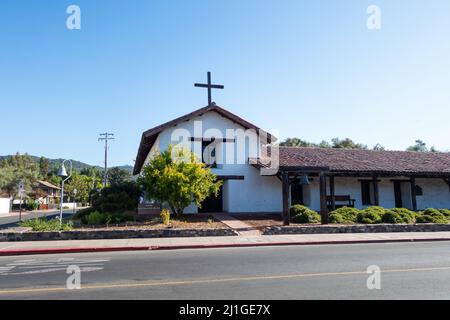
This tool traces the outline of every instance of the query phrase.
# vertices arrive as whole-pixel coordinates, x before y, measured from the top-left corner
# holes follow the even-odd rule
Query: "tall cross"
[[[194,83],[195,87],[207,88],[208,90],[208,106],[212,105],[212,92],[211,94],[212,89],[224,89],[224,86],[222,85],[216,85],[211,83],[211,72],[208,72],[207,75],[208,84],[204,84]]]

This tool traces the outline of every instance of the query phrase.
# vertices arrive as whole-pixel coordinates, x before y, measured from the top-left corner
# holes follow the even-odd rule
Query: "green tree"
[[[117,184],[121,184],[132,180],[132,176],[131,173],[126,170],[116,167],[114,167],[108,170],[108,180],[111,185]]]
[[[186,207],[193,203],[200,207],[205,199],[209,196],[213,194],[217,197],[222,182],[217,180],[217,178],[205,164],[198,161],[197,157],[192,152],[182,149],[178,149],[170,145],[167,150],[155,156],[148,165],[143,168],[142,176],[139,178],[139,182],[145,192],[153,199],[169,206],[174,214],[182,214]]]
[[[293,147],[316,147],[317,145],[313,143],[297,138],[293,137],[295,138],[288,138],[282,142],[281,141],[280,146]]]
[[[48,159],[44,157],[41,157],[39,160],[39,169],[41,178],[45,180],[47,178],[49,171],[50,164]]]
[[[423,141],[419,139],[417,140],[416,140],[414,145],[409,147],[406,149],[407,151],[418,152],[438,152],[438,150],[433,146],[429,149],[427,148],[427,144]]]
[[[85,203],[89,203],[89,198],[92,187],[92,185],[90,177],[74,172],[72,176],[69,180],[65,186],[65,194],[71,198],[79,202]],[[74,195],[74,190],[77,190],[76,195]]]
[[[346,138],[342,140],[338,138],[334,138],[330,141],[332,141],[332,148],[354,149],[367,149],[367,146],[360,143],[355,143],[352,139]]]

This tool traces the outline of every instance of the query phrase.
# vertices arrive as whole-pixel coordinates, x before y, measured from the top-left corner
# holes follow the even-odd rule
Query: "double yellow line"
[[[46,293],[66,291],[68,292],[86,290],[118,289],[129,288],[155,287],[162,286],[179,286],[184,285],[209,284],[235,282],[241,282],[273,280],[298,279],[304,278],[342,276],[357,275],[367,275],[367,271],[349,271],[345,272],[336,272],[314,273],[279,275],[244,277],[209,279],[170,281],[162,281],[158,282],[152,281],[147,281],[136,283],[119,283],[115,284],[111,283],[87,285],[83,285],[81,290],[69,290],[64,287],[53,287],[6,289],[0,290],[0,295],[6,295],[30,293]],[[381,273],[394,273],[417,272],[425,272],[450,270],[450,266],[448,267],[411,268],[407,269],[391,269],[381,270]]]

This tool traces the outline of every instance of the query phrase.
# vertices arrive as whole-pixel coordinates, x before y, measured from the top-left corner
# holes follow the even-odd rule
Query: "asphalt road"
[[[450,299],[450,242],[429,243],[309,246],[297,247],[274,247],[165,251],[103,253],[89,254],[73,254],[41,256],[0,257],[0,299],[224,299],[228,300],[239,299]],[[78,265],[81,270],[81,290],[67,290],[66,283],[68,276],[65,269],[70,265]],[[381,290],[368,290],[366,268],[371,265],[378,265],[381,270]]]
[[[59,217],[59,211],[47,211],[45,212],[41,211],[38,211],[34,212],[25,212],[23,213],[22,220],[34,219],[36,217],[44,217],[44,216],[48,219],[52,219],[56,217]],[[17,215],[13,215],[15,216],[1,216],[0,219],[0,230],[18,226],[19,216]],[[73,214],[73,210],[64,210],[63,213],[63,218],[68,218],[72,216]]]

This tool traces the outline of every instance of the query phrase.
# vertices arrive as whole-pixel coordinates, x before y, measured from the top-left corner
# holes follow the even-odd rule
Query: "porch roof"
[[[304,168],[309,171],[313,168],[321,168],[317,171],[328,171],[334,173],[361,175],[368,174],[393,175],[404,175],[450,177],[450,153],[434,152],[381,151],[375,150],[342,149],[326,148],[316,148],[280,147],[279,154],[279,161],[280,171],[300,171]],[[252,163],[261,166],[259,160]]]

